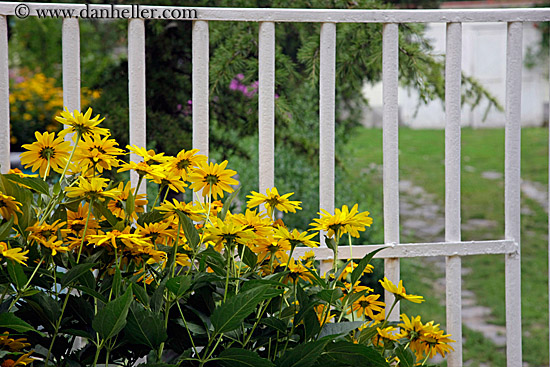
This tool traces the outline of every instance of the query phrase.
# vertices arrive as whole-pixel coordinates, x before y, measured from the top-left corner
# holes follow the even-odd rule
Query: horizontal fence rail
[[[243,8],[218,8],[200,7],[202,8],[139,5],[139,9],[130,5],[116,5],[116,9],[127,9],[130,16],[138,12],[146,18],[175,20],[172,11],[179,10],[190,16],[180,20],[233,21],[258,22],[309,22],[322,23],[326,22],[337,23],[405,23],[448,22],[518,22],[547,21],[550,17],[550,9],[492,9],[488,10],[478,9],[424,10],[368,10],[356,9],[352,10],[332,9],[279,9],[267,8],[263,9]],[[37,16],[37,9],[52,9],[74,10],[76,16],[81,11],[87,9],[86,4],[62,4],[28,3],[29,11],[28,16]],[[16,6],[22,3],[14,2],[0,3],[0,14],[7,15],[17,15]],[[112,5],[106,5],[92,4],[90,8],[110,10]],[[196,10],[196,19],[194,15],[194,10]]]
[[[63,20],[62,35],[62,48],[64,104],[71,110],[80,108],[80,51],[79,18],[86,18],[92,8],[107,14],[116,7],[117,14],[128,13],[128,47],[130,144],[146,147],[145,19],[163,19],[192,21],[192,101],[193,147],[208,155],[209,143],[209,21],[238,21],[259,23],[258,45],[259,71],[259,188],[262,193],[275,184],[275,39],[277,23],[292,22],[321,22],[319,103],[320,167],[319,196],[321,208],[334,213],[335,183],[335,84],[337,23],[382,23],[383,140],[384,244],[364,246],[340,246],[337,255],[342,259],[357,259],[376,249],[385,248],[374,257],[385,259],[385,276],[397,283],[400,277],[399,258],[446,256],[446,293],[447,329],[457,341],[448,361],[450,367],[462,367],[461,272],[461,256],[499,254],[504,255],[506,267],[505,287],[506,293],[507,366],[522,366],[521,333],[520,221],[520,171],[522,36],[523,22],[550,21],[550,9],[444,10],[362,10],[198,8],[132,5],[56,4],[6,2],[0,4],[0,162],[3,174],[9,170],[9,85],[7,16],[27,17],[57,14]],[[447,23],[446,32],[445,102],[446,114],[445,141],[445,242],[400,244],[399,209],[399,152],[398,135],[399,23],[443,22]],[[468,22],[507,22],[505,164],[505,240],[462,241],[460,228],[461,90],[462,24]],[[334,253],[323,244],[314,250],[324,269],[332,262]],[[310,248],[297,248],[293,254],[296,258],[304,255]],[[390,303],[394,295],[386,293],[386,301]],[[138,177],[132,176],[132,185],[136,185]]]

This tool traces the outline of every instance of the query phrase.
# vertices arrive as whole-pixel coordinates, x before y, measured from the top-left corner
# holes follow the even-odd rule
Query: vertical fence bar
[[[81,80],[80,69],[80,44],[79,23],[77,18],[64,18],[62,25],[62,65],[63,87],[63,104],[71,113],[75,110],[80,111],[81,106],[80,95]],[[71,139],[68,135],[66,139]]]
[[[192,115],[193,127],[192,140],[193,148],[199,149],[201,154],[208,156],[209,152],[209,26],[207,21],[193,21],[192,34],[192,84],[193,88],[192,95]]]
[[[549,321],[549,331],[550,329],[550,216],[548,216],[548,261],[549,265],[548,270],[548,287],[549,301],[548,305]],[[549,161],[548,170],[549,175],[548,176],[549,179],[548,184],[548,208],[550,208],[550,132],[548,135]],[[549,109],[549,115],[547,116],[550,127],[550,107]],[[549,356],[550,354],[550,332],[549,334]],[[549,77],[550,75],[550,56],[549,58]],[[550,90],[550,77],[549,79],[549,92]]]
[[[0,173],[6,174],[10,169],[10,114],[9,91],[9,74],[8,51],[8,39],[7,16],[0,16],[0,164],[1,168]]]
[[[383,133],[383,188],[384,210],[384,236],[386,244],[399,244],[399,167],[398,144],[398,24],[392,23],[383,24]],[[400,277],[400,268],[399,259],[385,259],[385,274],[388,279],[397,284]],[[388,307],[393,303],[394,297],[392,293],[385,291],[385,301]],[[399,320],[399,305],[396,306],[390,320]]]
[[[522,69],[522,34],[523,24],[519,22],[509,22],[507,29],[506,94],[505,159],[505,239],[512,240],[519,244],[517,253],[505,255],[506,322],[507,350],[507,366],[521,367],[522,363],[521,302],[521,294],[520,233],[521,226],[520,219],[520,192],[521,124],[521,91]]]
[[[274,187],[275,155],[274,133],[275,129],[275,108],[274,104],[275,94],[275,24],[272,22],[260,22],[259,29],[259,192],[264,193],[269,188]]]
[[[448,23],[446,29],[446,54],[445,77],[445,109],[446,113],[445,148],[445,240],[456,242],[461,241],[461,220],[460,211],[461,205],[460,201],[461,197],[460,163],[461,155],[461,68],[462,46],[462,23]],[[448,256],[446,260],[446,298],[447,330],[457,342],[453,344],[454,350],[448,357],[448,367],[462,367],[462,328],[461,305],[461,258],[457,256]]]
[[[319,89],[320,99],[319,103],[320,135],[320,170],[319,179],[320,201],[320,208],[324,209],[330,213],[334,213],[335,179],[335,73],[336,48],[336,23],[324,23],[321,25],[320,38],[320,74]],[[331,265],[331,261],[325,261],[321,263],[321,272],[322,274],[329,270]],[[326,246],[324,242],[324,233],[321,233],[321,245]]]
[[[142,147],[146,147],[146,102],[145,87],[146,83],[145,74],[145,29],[143,19],[132,19],[129,21],[128,34],[128,58],[129,80],[129,120],[130,118],[129,138],[130,144]],[[134,188],[137,185],[139,178],[136,172],[131,171],[130,175],[131,179],[131,184]],[[140,187],[139,194],[146,194],[146,186],[143,182]],[[132,153],[129,158],[135,162],[139,161],[138,155]]]

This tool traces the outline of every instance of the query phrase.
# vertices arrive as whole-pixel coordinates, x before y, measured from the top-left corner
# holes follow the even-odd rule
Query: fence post
[[[383,76],[383,168],[384,232],[385,244],[398,244],[400,240],[399,227],[399,167],[398,144],[398,24],[394,23],[383,24],[383,66],[382,70]],[[397,284],[400,277],[400,267],[399,258],[385,260],[385,268],[384,273],[389,280]],[[385,301],[389,309],[394,300],[394,295],[386,290],[385,295]],[[399,304],[397,304],[392,315],[386,315],[392,321],[398,320],[400,312]]]
[[[139,147],[146,147],[146,102],[145,87],[146,83],[145,72],[145,28],[143,19],[129,19],[128,36],[128,64],[129,86],[129,139],[130,145],[136,145]],[[138,174],[131,169],[130,175],[132,187],[136,187],[139,179]],[[142,182],[140,190],[134,194],[146,194],[146,182]],[[130,156],[131,161],[137,162],[139,159],[135,153],[131,153]]]
[[[461,188],[460,171],[461,149],[461,68],[462,46],[462,23],[447,23],[446,32],[446,58],[445,81],[445,109],[446,113],[445,146],[445,242],[457,242],[461,240],[461,221],[460,210]],[[455,351],[450,353],[448,360],[449,367],[462,367],[462,355],[461,278],[461,256],[447,256],[446,261],[446,306],[447,330],[456,342],[453,346]]]
[[[5,174],[10,170],[10,113],[9,90],[9,74],[8,51],[8,41],[7,16],[0,16],[0,163],[1,169],[0,173]]]
[[[521,194],[520,187],[521,179],[520,172],[521,150],[521,81],[523,64],[522,59],[522,30],[523,24],[519,22],[509,22],[507,29],[506,93],[505,159],[505,238],[517,242],[518,248],[516,253],[505,255],[505,278],[507,357],[507,366],[512,367],[521,367],[522,363],[521,307],[521,269],[520,244],[521,219],[520,214],[520,199]]]

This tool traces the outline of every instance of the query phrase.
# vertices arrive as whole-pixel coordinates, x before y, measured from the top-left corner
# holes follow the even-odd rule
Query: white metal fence
[[[457,341],[454,352],[450,354],[448,365],[454,367],[462,366],[461,279],[461,256],[484,254],[504,254],[505,260],[507,366],[522,366],[520,247],[520,169],[522,38],[523,21],[550,21],[550,9],[448,10],[339,10],[196,8],[196,18],[183,20],[192,21],[193,147],[208,155],[209,45],[209,21],[236,21],[259,22],[259,172],[261,193],[274,185],[275,71],[275,29],[278,22],[321,22],[320,43],[320,111],[319,122],[320,144],[320,207],[330,212],[334,212],[335,90],[335,72],[337,23],[383,23],[383,183],[384,205],[384,244],[366,247],[362,246],[348,247],[339,248],[339,258],[360,258],[377,247],[390,246],[377,256],[385,259],[385,275],[395,283],[399,278],[399,259],[407,257],[446,256],[446,287],[447,329]],[[398,134],[398,29],[400,23],[421,23],[446,22],[446,40],[445,99],[446,115],[445,148],[445,242],[404,244],[400,242],[399,219]],[[461,242],[460,191],[461,51],[463,22],[507,22],[505,164],[505,240]],[[7,16],[37,16],[37,10],[72,10],[78,15],[87,5],[23,3],[0,3],[0,161],[4,174],[9,168],[9,93]],[[129,19],[128,42],[130,144],[146,146],[145,75],[145,35],[144,18]],[[66,17],[63,21],[62,36],[64,105],[71,110],[80,108],[80,52],[79,19]],[[157,19],[165,19],[163,14],[184,13],[190,8],[140,6],[141,12],[161,14]],[[333,252],[325,247],[315,250],[319,259],[330,261]],[[108,11],[111,5],[93,5],[95,9]],[[129,6],[117,5],[118,10],[127,9],[129,14],[136,10]],[[386,294],[386,302],[391,302],[392,294]]]

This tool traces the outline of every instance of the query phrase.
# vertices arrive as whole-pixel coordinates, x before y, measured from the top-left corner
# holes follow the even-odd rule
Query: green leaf
[[[93,289],[86,286],[76,285],[74,285],[73,288],[93,297],[104,303],[108,303],[108,299],[103,295]]]
[[[133,286],[133,290],[134,294],[139,302],[140,302],[144,305],[149,305],[149,297],[146,291],[141,285],[134,283]]]
[[[390,366],[385,359],[378,351],[371,347],[346,341],[341,341],[328,344],[326,350],[318,362],[318,366],[346,366],[353,367],[357,366],[388,367]]]
[[[185,236],[192,250],[195,252],[200,242],[200,238],[199,234],[190,218],[182,212],[178,210],[175,210],[180,220],[180,222],[184,231]]]
[[[115,273],[113,277],[112,284],[111,283],[112,295],[117,298],[120,293],[122,285],[122,278],[121,273],[119,268],[116,268]]]
[[[338,251],[337,250],[337,245],[334,239],[329,237],[325,236],[325,242],[326,246],[332,250],[334,252]]]
[[[279,359],[275,363],[277,367],[308,367],[313,366],[323,351],[329,340],[324,340],[314,341],[301,344],[290,350],[289,350]]]
[[[318,297],[323,300],[330,304],[333,304],[335,300],[341,298],[343,294],[341,289],[340,288],[336,288],[334,289],[325,289],[321,291],[317,294]]]
[[[182,297],[187,291],[191,286],[191,277],[183,275],[169,279],[166,283],[166,287],[178,298]]]
[[[356,321],[352,322],[327,323],[326,323],[323,328],[318,338],[322,338],[326,336],[333,335],[346,335],[353,330],[354,330],[366,323],[363,321]]]
[[[35,332],[43,336],[45,335],[38,331],[28,323],[16,316],[12,313],[7,312],[5,313],[0,313],[0,330],[5,328],[17,331],[23,333],[30,331]]]
[[[151,309],[155,312],[160,312],[161,310],[162,304],[164,300],[164,291],[166,286],[167,278],[165,277],[157,287],[150,299],[150,305]]]
[[[242,186],[241,186],[231,194],[225,202],[222,209],[218,214],[218,216],[222,221],[226,219],[225,218],[232,202],[235,198],[239,192]]]
[[[275,366],[269,360],[262,358],[256,353],[252,351],[239,348],[230,348],[222,351],[216,359],[222,366],[231,367],[239,367],[243,366],[258,367],[270,367]]]
[[[351,305],[353,304],[362,297],[368,293],[368,291],[366,290],[362,290],[364,291],[355,292],[347,294],[342,300],[342,304],[346,304]]]
[[[75,282],[81,277],[85,275],[86,273],[90,273],[91,268],[97,264],[94,263],[82,263],[84,264],[79,264],[70,269],[68,272],[64,274],[60,281],[61,289],[63,289]]]
[[[7,263],[7,268],[10,278],[15,286],[17,290],[22,290],[27,283],[28,279],[25,273],[24,273],[22,265],[14,261],[10,260]]]
[[[2,225],[0,227],[0,240],[5,240],[8,236],[10,232],[14,222],[15,217],[13,215],[11,218]]]
[[[248,266],[251,268],[255,267],[257,263],[257,255],[253,252],[252,252],[248,246],[246,246],[239,244],[239,254],[243,255],[241,260]]]
[[[49,189],[49,185],[43,180],[36,177],[21,177],[15,174],[7,174],[3,176],[5,176],[8,180],[25,185],[29,187],[33,190],[41,194],[50,195]]]
[[[119,333],[123,329],[126,324],[126,321],[128,310],[133,299],[131,284],[123,295],[106,304],[104,308],[98,312],[93,321],[92,324],[93,329],[97,331],[102,339],[106,340]]]
[[[53,187],[53,193],[54,195],[58,195],[61,191],[61,185],[59,181],[55,183]]]
[[[148,346],[152,349],[156,348],[167,339],[167,335],[162,316],[146,309],[142,306],[138,304],[134,304],[129,308],[127,323],[125,327],[125,335],[127,339],[134,343]]]
[[[17,227],[21,235],[25,238],[27,234],[24,230],[30,225],[34,224],[36,215],[32,205],[33,195],[31,191],[12,182],[4,175],[0,175],[0,191],[7,195],[15,198],[22,206],[20,207],[21,213],[17,212],[18,223]]]
[[[98,202],[94,201],[94,208],[105,217],[111,226],[116,226],[119,220],[120,219],[116,218],[108,208],[106,202]]]
[[[128,191],[128,197],[126,201],[125,210],[127,217],[130,218],[135,209],[135,198],[131,191]]]
[[[144,226],[144,224],[155,223],[162,221],[164,218],[164,214],[163,214],[157,210],[152,209],[150,212],[140,215],[137,221],[137,222],[140,226]]]
[[[402,367],[413,367],[415,363],[416,359],[415,355],[410,349],[406,349],[401,345],[400,345],[395,349],[395,353],[399,360],[399,366]]]
[[[75,199],[62,203],[63,206],[70,211],[75,212],[77,212],[81,202],[82,202],[82,199],[80,198],[76,198],[78,199]]]
[[[360,261],[357,266],[353,271],[351,274],[351,284],[355,284],[358,279],[359,281],[359,279],[363,273],[364,269],[366,268],[370,261],[374,256],[374,255],[380,251],[385,249],[387,247],[383,247],[383,248],[378,249],[371,252],[364,256]]]
[[[275,330],[285,333],[287,332],[287,325],[285,322],[278,318],[274,317],[268,317],[270,318],[265,318],[261,319],[260,323],[265,325]]]
[[[223,333],[239,328],[245,318],[253,312],[261,301],[274,297],[273,293],[267,294],[267,290],[271,287],[263,285],[248,291],[241,292],[216,308],[212,314],[211,321],[217,333]]]
[[[181,319],[176,319],[176,323],[184,328],[188,329],[190,332],[196,335],[205,335],[207,334],[206,329],[202,326],[195,323],[189,321],[185,322]]]

